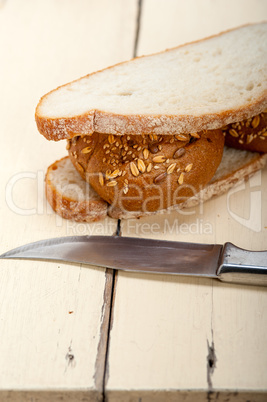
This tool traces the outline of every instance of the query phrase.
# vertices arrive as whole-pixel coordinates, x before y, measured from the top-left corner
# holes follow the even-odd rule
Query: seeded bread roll
[[[149,212],[161,210],[180,203],[193,196],[210,181],[220,163],[223,154],[224,138],[221,130],[205,131],[198,133],[187,134],[172,136],[144,135],[130,136],[117,136],[95,133],[90,136],[78,136],[70,140],[68,145],[70,157],[74,165],[84,179],[89,182],[96,192],[113,207],[125,211],[136,211]]]
[[[45,181],[46,195],[49,203],[55,212],[65,219],[69,219],[81,222],[94,222],[102,219],[107,216],[107,203],[96,194],[94,190],[82,179],[77,171],[73,166],[69,158],[66,157],[54,163],[48,168]]]
[[[224,133],[225,137],[225,141],[226,145],[239,149],[261,152],[267,153],[267,109],[264,112],[258,115],[240,122],[234,123],[223,128]]]

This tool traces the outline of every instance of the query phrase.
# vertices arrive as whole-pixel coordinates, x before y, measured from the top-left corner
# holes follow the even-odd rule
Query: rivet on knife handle
[[[217,271],[218,279],[225,282],[240,283],[245,284],[267,286],[267,251],[250,251],[239,248],[229,242],[224,245],[221,256],[219,267]]]

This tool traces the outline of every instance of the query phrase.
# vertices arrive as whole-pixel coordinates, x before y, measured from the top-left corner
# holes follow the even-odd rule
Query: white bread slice
[[[42,97],[36,109],[36,120],[39,131],[48,139],[59,140],[73,137],[76,133],[85,134],[96,132],[110,134],[165,134],[197,132],[206,129],[216,129],[230,123],[242,120],[258,114],[267,108],[267,22],[247,25],[209,38],[188,44],[153,55],[137,58],[89,75],[62,86]]]
[[[45,185],[47,199],[54,211],[64,218],[74,220],[80,222],[94,222],[106,217],[108,204],[98,196],[98,195],[90,186],[87,182],[83,180],[70,161],[69,157],[65,157],[49,166],[46,174]]]
[[[46,191],[48,200],[54,210],[64,218],[71,219],[81,222],[90,222],[102,219],[107,215],[107,210],[108,206],[80,176],[67,156],[48,168],[46,179]],[[156,212],[129,212],[125,213],[120,210],[109,207],[108,212],[109,216],[116,219],[121,218],[126,219],[158,214],[164,214],[169,211],[182,209],[191,207],[224,193],[236,184],[248,177],[265,166],[267,159],[267,154],[261,154],[225,147],[222,161],[212,181],[199,193],[182,204],[167,209]]]

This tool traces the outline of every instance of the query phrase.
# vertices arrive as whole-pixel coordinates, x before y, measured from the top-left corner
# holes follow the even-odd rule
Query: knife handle
[[[242,249],[228,242],[224,246],[221,255],[219,266],[217,273],[218,279],[225,282],[239,283],[253,285],[267,286],[267,251],[250,251]]]

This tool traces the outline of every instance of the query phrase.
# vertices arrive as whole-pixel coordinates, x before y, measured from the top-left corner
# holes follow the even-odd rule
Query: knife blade
[[[220,279],[222,281],[261,285],[267,286],[267,251],[252,251],[244,250],[228,242],[223,245],[213,244],[204,244],[125,237],[113,236],[70,236],[38,241],[14,249],[0,255],[0,259],[24,259],[49,260],[79,263],[128,271],[150,273],[172,274]]]

